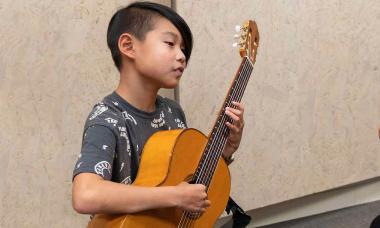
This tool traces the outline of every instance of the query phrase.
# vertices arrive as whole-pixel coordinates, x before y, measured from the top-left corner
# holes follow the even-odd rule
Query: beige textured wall
[[[181,100],[191,125],[207,132],[240,60],[236,50],[231,49],[233,26],[248,18],[256,18],[261,32],[261,46],[255,71],[244,99],[247,108],[245,137],[235,163],[230,167],[233,175],[233,194],[246,209],[254,208],[379,175],[380,169],[379,146],[375,130],[380,121],[379,80],[379,46],[380,4],[376,1],[321,1],[317,3],[301,1],[196,1],[178,0],[177,9],[186,18],[194,32],[196,43],[190,66],[184,76],[181,88]],[[114,10],[130,1],[123,0],[43,1],[1,0],[0,6],[0,117],[2,121],[0,131],[0,164],[3,172],[0,185],[0,227],[83,227],[88,217],[78,215],[71,209],[71,174],[76,157],[79,153],[83,123],[92,105],[115,87],[118,77],[106,46],[105,36],[107,24]],[[165,91],[166,96],[172,96],[172,91]]]
[[[246,126],[241,148],[237,154],[237,161],[231,166],[232,180],[232,195],[247,209],[253,209],[363,180],[380,174],[380,147],[376,129],[380,124],[380,37],[380,2],[375,0],[361,1],[352,0],[346,1],[331,0],[315,1],[288,1],[230,0],[220,1],[212,0],[194,1],[178,0],[177,5],[178,12],[189,22],[195,37],[195,46],[191,62],[183,78],[180,89],[181,101],[187,115],[189,125],[208,133],[240,61],[237,50],[232,48],[234,26],[250,18],[255,19],[259,27],[261,41],[254,71],[243,100],[246,107]]]
[[[68,0],[64,1],[42,0],[1,0],[0,6],[0,110],[1,127],[0,134],[0,165],[2,172],[0,187],[0,227],[84,227],[89,217],[76,214],[71,207],[71,178],[73,166],[80,149],[83,124],[93,104],[114,89],[118,81],[118,75],[106,45],[106,31],[109,20],[116,9],[127,4],[129,1],[116,0],[112,1],[96,0]],[[165,94],[172,96],[172,91],[166,91]],[[157,1],[170,4],[169,0]]]

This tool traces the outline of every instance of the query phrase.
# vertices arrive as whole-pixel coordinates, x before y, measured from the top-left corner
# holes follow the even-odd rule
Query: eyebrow
[[[167,35],[168,35],[172,37],[176,40],[180,39],[178,38],[180,37],[176,34],[172,32],[168,31],[167,31],[162,34]],[[181,45],[184,45],[184,41],[182,39]]]
[[[178,39],[178,35],[172,32],[167,31],[162,34],[167,35],[174,37],[172,38]]]

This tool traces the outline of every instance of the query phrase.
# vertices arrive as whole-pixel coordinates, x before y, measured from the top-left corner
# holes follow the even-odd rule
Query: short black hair
[[[110,20],[107,32],[107,43],[112,55],[113,61],[120,72],[121,70],[121,56],[118,44],[118,40],[123,33],[129,33],[138,39],[143,41],[147,32],[151,31],[154,27],[155,23],[154,19],[158,17],[162,17],[167,19],[177,28],[181,35],[184,43],[184,54],[187,62],[189,61],[193,45],[193,39],[191,31],[185,20],[169,7],[160,4],[149,2],[135,2],[117,11]]]

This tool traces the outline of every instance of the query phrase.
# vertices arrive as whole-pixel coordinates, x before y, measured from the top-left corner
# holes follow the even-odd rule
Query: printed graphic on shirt
[[[156,119],[155,117],[151,122],[151,126],[154,128],[157,128],[162,127],[165,123],[165,116],[163,111],[161,111],[159,118]]]
[[[126,139],[127,140],[128,140],[127,131],[126,132],[126,127],[123,127],[119,126],[118,129],[120,133],[120,137],[122,137]]]
[[[136,126],[137,124],[137,123],[134,117],[127,112],[128,111],[123,111],[122,114],[125,119],[130,121],[134,123]]]
[[[131,184],[132,183],[131,180],[130,176],[126,177],[123,181],[122,179],[121,183],[126,184]]]
[[[77,169],[81,167],[79,166],[81,166],[83,162],[79,162],[77,165],[76,169],[77,167]]]
[[[171,113],[172,113],[172,111],[170,107],[168,107],[168,112]]]
[[[123,162],[122,161],[121,167],[119,171],[121,173],[124,167],[125,163]]]
[[[129,157],[131,157],[131,147],[130,142],[128,136],[126,141],[127,147],[127,152]]]
[[[105,103],[102,103],[98,104],[95,108],[95,109],[93,113],[89,118],[89,120],[93,120],[95,118],[99,115],[106,111],[107,109],[108,111],[108,107],[103,104]]]
[[[126,127],[123,127],[119,126],[118,129],[120,133],[120,137],[121,137],[125,138],[126,142],[127,150],[128,155],[131,156],[131,148],[129,139],[127,133]]]
[[[98,162],[94,167],[94,170],[95,172],[103,177],[105,177],[104,174],[104,170],[107,170],[111,175],[111,164],[107,161],[100,161],[102,162]]]
[[[111,124],[115,127],[117,126],[115,125],[119,122],[118,121],[112,118],[109,117],[104,120]]]
[[[112,103],[116,106],[118,106],[119,103],[115,101],[112,101]]]
[[[182,129],[186,128],[185,124],[182,122],[184,121],[182,121],[178,118],[176,118],[175,121],[179,129],[180,128],[184,128]]]
[[[103,145],[102,148],[104,150],[105,150],[109,147],[107,145]]]

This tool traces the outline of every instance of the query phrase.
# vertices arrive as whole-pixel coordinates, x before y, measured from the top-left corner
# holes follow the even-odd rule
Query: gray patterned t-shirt
[[[143,147],[150,136],[157,131],[182,128],[186,128],[186,121],[184,113],[180,106],[176,102],[169,99],[158,96],[156,102],[156,108],[154,112],[148,113],[135,108],[122,98],[115,92],[105,97],[102,102],[95,105],[85,124],[81,151],[73,172],[73,177],[80,173],[94,173],[100,175],[105,179],[120,183],[131,184],[134,180],[136,176]]]

